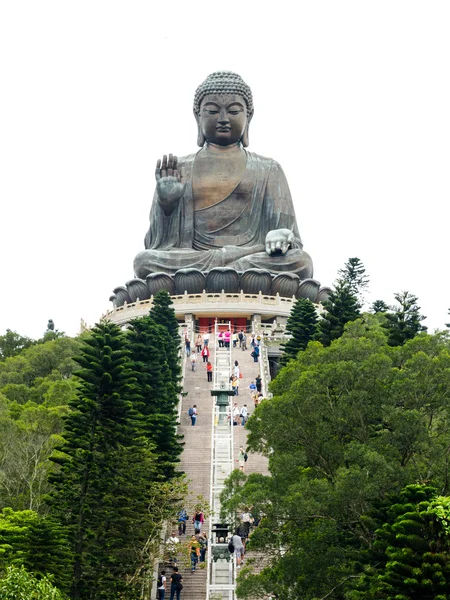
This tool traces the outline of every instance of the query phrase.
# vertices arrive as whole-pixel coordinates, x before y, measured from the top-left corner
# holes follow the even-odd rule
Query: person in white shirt
[[[177,565],[177,555],[179,543],[179,538],[177,537],[175,532],[172,532],[170,537],[167,539],[166,544],[167,552],[169,560],[173,565]]]
[[[208,346],[209,342],[209,334],[210,333],[206,332],[205,333],[203,336],[203,342],[204,346]]]
[[[158,583],[162,584],[160,586],[159,584],[157,588],[158,592],[158,600],[164,600],[165,596],[166,582],[165,570],[162,570],[161,573],[160,577],[158,579]]]
[[[248,417],[248,411],[247,406],[245,403],[244,405],[241,409],[240,415],[241,417],[241,425],[244,426],[247,421]]]
[[[237,567],[238,568],[240,568],[241,562],[243,558],[245,550],[241,537],[236,532],[233,536],[232,538],[232,542],[234,546],[234,552],[236,557]]]
[[[240,409],[236,402],[233,408],[233,425],[240,425]]]
[[[190,358],[192,371],[196,372],[195,371],[195,367],[197,359],[197,355],[194,350],[191,354]]]

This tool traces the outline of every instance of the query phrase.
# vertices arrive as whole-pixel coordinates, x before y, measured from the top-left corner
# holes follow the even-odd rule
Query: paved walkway
[[[181,468],[186,474],[189,481],[190,497],[187,508],[190,519],[187,525],[186,534],[180,541],[186,545],[194,532],[192,522],[193,509],[197,497],[202,496],[208,503],[210,495],[212,416],[212,409],[216,399],[209,394],[213,384],[207,382],[206,370],[201,358],[196,363],[196,371],[192,372],[189,360],[187,359],[183,392],[187,393],[183,398],[179,433],[184,435],[184,448],[181,458]],[[250,396],[249,385],[259,372],[259,363],[254,363],[250,347],[246,352],[237,348],[232,350],[232,362],[238,360],[243,376],[240,380],[239,396],[230,398],[232,402],[238,402],[239,406],[247,404],[250,415],[253,411],[253,402]],[[206,569],[197,568],[192,574],[185,551],[183,558],[179,558],[178,566],[183,576],[183,589],[181,593],[182,600],[206,600]],[[268,474],[267,459],[261,455],[250,453],[245,468],[246,473],[259,472]],[[240,445],[246,446],[247,434],[245,427],[234,426],[234,451],[236,460]],[[198,414],[196,425],[192,426],[188,410],[193,404],[197,404]],[[212,334],[210,342],[211,355],[210,359],[213,363],[214,353],[214,337]],[[170,598],[170,585],[167,585],[166,598]],[[168,582],[172,570],[166,566]],[[208,531],[208,520],[201,531]]]

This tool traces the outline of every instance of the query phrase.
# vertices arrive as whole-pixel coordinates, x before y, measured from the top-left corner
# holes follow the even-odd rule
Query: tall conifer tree
[[[106,600],[112,598],[136,598],[135,592],[127,584],[127,577],[134,572],[140,559],[140,550],[146,539],[150,526],[149,496],[154,474],[154,458],[148,451],[135,407],[142,401],[138,393],[136,373],[128,357],[124,333],[114,324],[105,322],[93,329],[89,338],[85,340],[78,362],[81,368],[77,375],[80,381],[77,398],[71,402],[71,412],[67,419],[63,442],[51,459],[60,466],[60,470],[50,478],[55,488],[49,499],[52,511],[69,529],[75,555],[72,597],[76,600]]]
[[[318,318],[314,304],[308,299],[301,298],[297,300],[287,321],[286,330],[292,336],[283,347],[284,353],[280,361],[282,365],[287,364],[291,359],[295,359],[299,351],[305,349],[310,341],[314,338],[317,332],[317,328]]]
[[[333,340],[337,339],[343,334],[345,324],[358,318],[360,314],[358,297],[346,282],[338,281],[335,287],[330,294],[328,299],[323,305],[325,309],[318,324],[318,332],[316,338],[325,346],[329,346]]]
[[[159,473],[169,478],[175,476],[175,463],[179,462],[179,456],[182,449],[176,432],[178,396],[177,391],[178,385],[169,366],[169,358],[166,351],[168,344],[169,335],[167,329],[161,325],[156,324],[152,317],[148,316],[131,321],[127,336],[128,347],[137,373],[137,382],[143,401],[140,405],[139,410],[143,417],[145,432],[155,447],[155,451],[158,456],[157,468]]]
[[[169,336],[164,338],[165,349],[170,369],[172,373],[172,380],[178,384],[181,378],[181,369],[179,356],[180,346],[179,326],[175,314],[173,307],[173,303],[167,291],[161,290],[153,297],[153,305],[150,311],[150,315],[156,323],[165,327]]]
[[[427,318],[420,314],[420,308],[417,303],[418,297],[406,291],[400,293],[396,293],[394,296],[398,303],[398,307],[393,308],[393,312],[386,312],[387,323],[387,327],[389,334],[389,344],[392,346],[401,346],[408,340],[413,338],[419,333],[428,329],[420,323]]]

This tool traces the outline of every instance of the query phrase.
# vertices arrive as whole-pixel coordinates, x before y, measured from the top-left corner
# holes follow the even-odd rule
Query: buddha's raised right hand
[[[158,159],[155,171],[155,176],[157,183],[157,192],[159,200],[165,214],[170,215],[176,207],[185,190],[185,184],[182,173],[178,171],[177,164],[177,157],[170,154],[167,160],[167,155],[163,155],[162,163],[160,159]]]

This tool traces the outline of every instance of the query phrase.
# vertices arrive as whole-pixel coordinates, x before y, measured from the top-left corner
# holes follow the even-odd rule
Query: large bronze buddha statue
[[[166,289],[169,293],[228,292],[260,293],[272,295],[306,297],[316,302],[325,298],[328,290],[312,279],[313,269],[311,257],[303,250],[289,188],[283,171],[277,162],[246,150],[249,143],[249,127],[253,114],[253,98],[249,86],[235,73],[223,71],[211,74],[196,90],[194,101],[194,114],[198,127],[199,152],[178,159],[174,155],[164,156],[156,165],[156,188],[150,213],[150,225],[145,238],[145,249],[133,259],[136,278],[115,289],[111,299],[116,306],[148,297],[160,289]]]
[[[145,238],[145,250],[137,255],[133,263],[136,276],[143,279],[154,271],[173,274],[180,269],[195,268],[204,272],[216,267],[228,266],[242,272],[252,268],[265,269],[274,274],[281,272],[296,273],[302,280],[313,276],[312,260],[302,247],[289,188],[283,170],[277,162],[245,150],[249,142],[249,127],[253,114],[252,91],[239,75],[227,71],[211,73],[197,89],[194,101],[194,113],[198,126],[198,145],[202,148],[198,152],[179,159],[171,155],[158,161],[156,168],[156,189],[150,214],[150,226]]]

